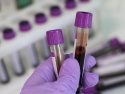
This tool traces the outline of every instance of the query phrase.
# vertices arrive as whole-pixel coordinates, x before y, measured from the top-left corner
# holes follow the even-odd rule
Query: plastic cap
[[[8,28],[7,28],[3,30],[3,38],[7,40],[14,38],[16,34],[15,33],[13,30],[14,29]]]
[[[68,9],[74,9],[76,7],[76,3],[75,0],[66,0],[65,3],[65,7]]]
[[[61,10],[59,6],[51,6],[50,9],[50,15],[53,16],[60,16],[61,14]]]
[[[47,39],[48,43],[49,46],[61,44],[65,43],[64,42],[63,34],[61,29],[56,29],[58,30],[51,30],[46,32]]]
[[[117,38],[114,38],[109,41],[111,46],[116,47],[120,46],[121,44]]]
[[[26,32],[30,30],[31,28],[31,26],[29,22],[25,20],[21,21],[19,24],[19,28],[22,32]]]
[[[47,20],[47,19],[44,13],[37,13],[35,16],[35,22],[38,24],[42,24],[46,22]]]
[[[92,13],[87,12],[83,12],[79,11],[78,13],[77,11],[75,22],[75,26],[81,28],[91,28],[92,26],[92,15],[93,17]]]

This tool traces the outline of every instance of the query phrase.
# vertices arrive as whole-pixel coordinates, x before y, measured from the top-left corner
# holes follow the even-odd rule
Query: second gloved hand
[[[51,58],[49,58],[49,59],[39,65],[38,67],[31,76],[26,82],[20,94],[75,94],[78,87],[79,80],[80,74],[80,70],[79,65],[77,61],[78,60],[72,59],[74,58],[69,58],[64,61],[64,63],[61,68],[59,73],[59,77],[56,79],[54,72],[54,71]],[[84,82],[85,82],[83,86],[84,88],[91,87],[95,86],[98,82],[98,75],[94,73],[89,73],[85,71],[84,74]],[[89,68],[90,68],[95,65],[96,61],[95,60],[92,56],[88,55],[86,56],[85,65],[85,70]]]

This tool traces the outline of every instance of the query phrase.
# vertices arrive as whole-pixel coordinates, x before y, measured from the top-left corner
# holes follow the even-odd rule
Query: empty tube
[[[48,44],[50,47],[52,60],[55,73],[56,77],[58,77],[58,74],[61,66],[62,66],[64,59],[64,52],[63,47],[64,41],[63,37],[62,30],[58,29],[56,30],[47,31],[46,35],[47,37]]]
[[[80,94],[78,93],[82,92],[83,81],[82,77],[83,77],[84,64],[86,49],[88,37],[89,32],[89,28],[91,28],[92,24],[92,13],[84,12],[79,12],[81,11],[77,12],[76,17],[75,23],[76,29],[76,36],[74,46],[74,53],[73,55],[76,60],[77,58],[78,63],[79,61],[80,69],[80,74],[79,87],[77,91],[77,94]]]
[[[125,44],[124,42],[121,46],[122,50],[118,51],[116,54],[112,54],[108,56],[104,56],[106,57],[102,56],[98,58],[97,59],[97,65],[100,66],[105,66],[118,63],[125,60],[125,52],[124,54],[125,50]]]
[[[36,49],[34,44],[32,44],[28,46],[28,49],[30,57],[31,63],[33,67],[37,67],[39,65],[39,61],[37,55]],[[31,29],[31,25],[28,21],[24,20],[19,23],[19,28],[21,32],[29,32]]]
[[[43,13],[38,13],[36,14],[35,15],[35,23],[41,25],[46,23],[47,22],[47,18],[45,14]],[[49,47],[48,47],[46,38],[43,38],[42,41],[42,49],[43,47],[42,53],[43,51],[43,56],[44,58],[48,58],[50,56],[50,52]]]
[[[69,34],[68,32],[69,37],[68,35],[68,41],[70,37],[70,40],[71,44],[75,44],[74,43],[75,29],[74,24],[70,23],[72,24],[70,24],[67,26]],[[65,2],[65,6],[66,10],[71,11],[76,8],[77,5],[75,0],[66,0]],[[66,34],[66,36],[67,36],[67,35]]]
[[[0,60],[0,79],[2,83],[7,83],[10,79],[6,68],[5,64],[3,60]]]
[[[15,75],[20,75],[24,73],[24,68],[21,61],[17,52],[13,52],[11,55],[11,59],[13,64],[14,70],[14,72],[17,74]],[[14,29],[8,28],[7,28],[3,30],[3,38],[6,40],[10,40],[14,38],[16,34],[15,33],[13,30]]]

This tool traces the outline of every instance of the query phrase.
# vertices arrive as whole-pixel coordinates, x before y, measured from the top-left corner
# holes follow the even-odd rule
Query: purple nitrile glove
[[[78,60],[73,59],[73,58],[69,58],[65,60],[61,68],[59,74],[59,76],[56,80],[56,77],[54,73],[54,69],[53,67],[51,58],[49,58],[49,59],[40,64],[30,77],[26,82],[22,89],[21,93],[19,94],[75,94],[78,87],[79,80],[80,74],[80,70],[79,65],[77,61]],[[98,75],[94,73],[89,73],[85,71],[84,74],[84,82],[85,82],[83,86],[85,88],[91,87],[95,86],[98,82]],[[86,55],[85,65],[85,69],[91,68],[91,67],[95,65],[96,61],[95,60],[92,56],[88,55]],[[71,57],[71,55],[69,56]]]

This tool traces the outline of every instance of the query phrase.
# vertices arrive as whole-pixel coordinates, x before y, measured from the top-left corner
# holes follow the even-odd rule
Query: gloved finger
[[[85,63],[84,68],[87,69],[92,68],[96,63],[96,61],[94,57],[88,54],[86,54]],[[73,57],[73,56],[72,52],[70,55],[69,53],[69,57]]]
[[[99,81],[99,77],[98,74],[94,73],[85,72],[83,78],[84,76],[83,83],[84,81],[83,88],[85,88],[94,87],[98,82]]]
[[[36,85],[42,84],[46,82],[52,82],[56,80],[56,78],[54,72],[53,66],[52,63],[52,59],[50,58],[48,59],[39,65],[30,77],[26,82],[24,86],[25,88],[25,86]]]
[[[59,76],[56,82],[54,82],[56,88],[57,88],[62,91],[72,91],[72,93],[70,94],[75,94],[76,91],[78,87],[78,85],[80,74],[80,70],[79,65],[77,61],[78,60],[76,60],[72,58],[67,58],[69,59],[65,60],[60,70],[59,75]]]

